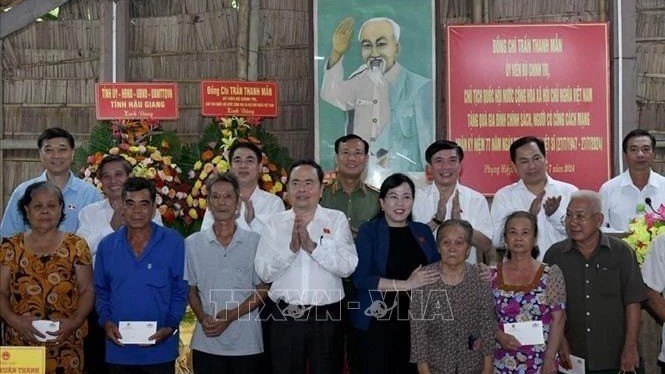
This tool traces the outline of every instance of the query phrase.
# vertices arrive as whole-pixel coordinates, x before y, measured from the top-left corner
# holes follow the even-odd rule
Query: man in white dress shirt
[[[106,199],[97,202],[84,207],[79,213],[79,217],[80,225],[76,234],[86,239],[91,253],[93,264],[95,260],[98,244],[105,236],[115,231],[124,224],[124,219],[122,213],[123,208],[123,203],[121,194],[123,185],[132,172],[132,166],[124,157],[117,155],[108,155],[100,163],[98,167],[98,173]],[[162,225],[162,218],[157,210],[152,220],[156,223]]]
[[[484,253],[488,253],[492,247],[491,239],[493,232],[489,208],[486,198],[478,192],[459,183],[459,178],[464,156],[463,150],[457,143],[446,140],[440,140],[430,144],[425,153],[427,166],[433,177],[433,183],[420,188],[416,191],[412,213],[415,221],[426,223],[435,232],[439,225],[444,221],[451,218],[467,220],[473,227],[472,248],[466,262],[477,263],[476,249]]]
[[[271,215],[284,211],[284,203],[280,197],[260,189],[258,185],[259,176],[262,166],[262,151],[254,144],[247,142],[236,142],[229,149],[230,172],[237,178],[240,188],[241,207],[236,222],[239,228],[261,234],[263,227]],[[200,231],[211,227],[214,221],[212,214],[206,210]]]
[[[84,238],[88,244],[91,253],[93,267],[99,243],[105,236],[115,231],[124,225],[122,191],[123,185],[132,172],[132,166],[124,157],[117,155],[108,155],[98,165],[98,174],[106,199],[85,206],[79,213],[78,219],[80,224],[76,234]],[[98,323],[98,316],[94,307],[88,317],[89,327],[89,332],[84,342],[85,354],[85,366],[89,373],[104,374],[109,371],[105,360],[105,345],[106,335],[104,330]],[[161,215],[156,211],[152,221],[162,225]]]
[[[259,243],[255,260],[255,270],[264,283],[272,283],[268,295],[278,306],[271,327],[272,360],[273,374],[303,373],[308,359],[311,374],[338,374],[342,371],[343,355],[343,336],[340,315],[343,296],[342,277],[348,277],[354,271],[358,261],[356,250],[347,218],[342,212],[321,207],[318,203],[323,191],[323,171],[315,161],[303,160],[295,163],[290,167],[287,189],[292,209],[273,215],[266,224]]]
[[[665,235],[660,235],[653,239],[650,250],[641,268],[643,279],[647,289],[648,305],[653,313],[657,316],[660,321],[665,321],[665,299],[663,296],[665,293]],[[658,362],[661,369],[661,373],[665,373],[665,343],[663,343],[658,357]],[[663,326],[662,331],[663,342],[665,342],[665,326]]]
[[[652,208],[657,210],[661,204],[665,204],[665,178],[651,169],[654,160],[656,140],[654,136],[644,129],[637,129],[627,133],[622,142],[622,150],[628,169],[619,175],[604,183],[599,190],[603,206],[603,212],[605,219],[604,226],[615,230],[628,231],[630,220],[641,214],[637,209],[638,204],[645,204],[645,199],[649,199],[652,207],[646,207],[648,212]]]
[[[538,228],[538,241],[539,253],[538,260],[542,260],[545,253],[551,245],[566,238],[566,233],[563,221],[571,193],[578,190],[574,185],[551,178],[547,173],[547,163],[545,145],[541,139],[531,136],[527,136],[515,140],[510,147],[510,154],[512,165],[520,179],[515,183],[503,187],[496,192],[491,207],[491,215],[494,226],[493,242],[496,247],[503,246],[503,229],[505,217],[515,211],[528,211],[537,216]]]

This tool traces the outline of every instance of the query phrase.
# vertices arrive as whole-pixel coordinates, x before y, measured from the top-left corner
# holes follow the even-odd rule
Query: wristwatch
[[[441,225],[443,222],[443,221],[437,218],[436,213],[432,218],[431,220],[437,224],[437,225]]]

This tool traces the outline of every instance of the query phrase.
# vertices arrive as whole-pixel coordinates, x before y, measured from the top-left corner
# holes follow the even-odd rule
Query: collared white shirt
[[[665,295],[665,235],[658,235],[651,243],[651,248],[641,268],[642,277],[646,286],[663,295]],[[663,326],[662,334],[663,342],[658,359],[660,361],[665,362],[665,326]]]
[[[94,267],[96,254],[99,242],[107,235],[115,231],[110,224],[114,211],[107,198],[85,206],[79,213],[78,219],[80,223],[76,235],[83,237],[86,241],[90,250],[92,258],[92,264]],[[163,225],[160,212],[156,210],[152,221],[160,225]]]
[[[461,211],[461,218],[469,222],[473,228],[491,239],[493,234],[493,228],[489,209],[489,205],[486,199],[483,195],[476,191],[457,182],[455,189],[459,192],[459,199]],[[420,188],[416,191],[412,213],[415,221],[427,224],[436,213],[437,208],[440,197],[439,191],[435,183]],[[446,204],[446,215],[445,219],[450,219],[452,211],[452,203],[455,192],[453,192]],[[477,261],[476,248],[472,246],[467,262],[475,264]]]
[[[661,204],[665,204],[665,177],[651,170],[647,185],[640,191],[633,183],[627,170],[626,171],[604,183],[599,190],[602,202],[602,211],[604,215],[604,226],[617,230],[628,231],[630,220],[641,214],[637,210],[637,204],[644,204],[647,197],[651,199],[653,208],[657,210]],[[651,211],[649,207],[646,207],[648,213]]]
[[[579,189],[575,186],[565,182],[553,179],[548,174],[545,188],[546,192],[543,203],[547,198],[561,196],[561,201],[558,210],[548,217],[542,207],[537,215],[538,233],[537,242],[540,252],[537,260],[541,260],[551,245],[566,238],[566,234],[563,219],[572,193]],[[529,211],[532,202],[537,196],[528,190],[522,179],[517,182],[503,187],[496,192],[491,207],[491,218],[494,225],[494,233],[492,239],[495,246],[499,247],[504,245],[503,233],[505,218],[514,211]]]
[[[241,202],[240,210],[236,219],[236,223],[239,228],[261,234],[264,226],[268,219],[275,213],[283,212],[285,209],[283,201],[279,196],[272,194],[261,189],[257,185],[250,197],[254,210],[254,218],[249,225],[245,219],[246,206],[244,202]],[[200,231],[205,230],[213,226],[214,218],[211,212],[206,209]]]
[[[282,300],[287,303],[298,305],[327,305],[340,301],[344,296],[342,278],[351,275],[357,266],[358,258],[355,246],[346,216],[340,211],[324,208],[318,205],[313,219],[307,226],[309,237],[318,244],[311,254],[303,250],[293,253],[290,249],[291,236],[295,218],[295,213],[291,210],[273,215],[266,224],[260,239],[255,260],[255,269],[260,278],[266,283],[272,283],[268,296],[274,301]]]

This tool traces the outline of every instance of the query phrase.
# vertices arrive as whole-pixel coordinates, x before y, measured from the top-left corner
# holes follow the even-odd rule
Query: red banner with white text
[[[171,120],[178,119],[179,114],[177,88],[177,83],[125,82],[121,83],[97,83],[96,88],[96,117],[100,120],[133,119],[140,119]]]
[[[508,154],[511,141],[523,136],[532,135],[544,140],[547,152],[548,172],[553,178],[563,180],[585,189],[597,190],[610,176],[609,59],[608,25],[604,23],[588,24],[488,25],[456,25],[447,27],[447,86],[448,138],[460,144],[465,152],[462,183],[486,195],[492,195],[500,188],[517,180]]]

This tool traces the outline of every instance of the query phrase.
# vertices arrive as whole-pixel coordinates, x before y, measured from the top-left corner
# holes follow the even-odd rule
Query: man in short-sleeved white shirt
[[[653,239],[650,250],[641,268],[643,279],[647,287],[648,305],[661,321],[665,321],[665,299],[663,295],[665,295],[665,235],[660,235]],[[660,353],[658,359],[663,367],[665,364],[665,344],[662,344]],[[665,326],[663,326],[662,337],[665,343]]]
[[[505,218],[514,211],[528,211],[537,216],[538,232],[539,261],[541,260],[551,245],[566,238],[566,233],[563,221],[571,193],[578,190],[574,185],[551,178],[547,173],[547,163],[545,145],[541,139],[531,136],[516,139],[510,146],[510,154],[512,165],[521,180],[497,190],[491,206],[491,214],[494,227],[493,242],[496,247],[504,246],[503,229]]]
[[[258,185],[258,180],[262,165],[262,151],[255,145],[248,142],[236,142],[229,149],[230,172],[237,178],[240,189],[241,204],[236,223],[240,228],[260,234],[269,217],[276,213],[284,211],[284,203],[280,197],[260,189]],[[206,210],[201,227],[201,231],[211,227],[214,220],[210,212]]]
[[[471,224],[474,230],[472,240],[473,247],[466,262],[477,263],[477,257],[476,248],[483,253],[489,252],[492,246],[492,227],[489,206],[484,196],[478,192],[459,183],[461,165],[464,155],[462,148],[457,143],[446,140],[439,140],[430,145],[426,151],[427,166],[433,177],[433,183],[427,186],[419,188],[416,192],[412,211],[414,220],[427,224],[434,233],[438,227],[444,220],[453,218],[466,220]]]
[[[656,140],[654,136],[644,129],[637,129],[627,133],[622,142],[622,151],[628,168],[624,172],[604,183],[599,190],[603,204],[604,226],[615,230],[628,231],[630,220],[644,213],[637,210],[638,205],[645,204],[647,199],[651,202],[651,207],[645,207],[650,212],[652,208],[658,210],[660,205],[665,203],[665,178],[651,169],[654,160]]]

